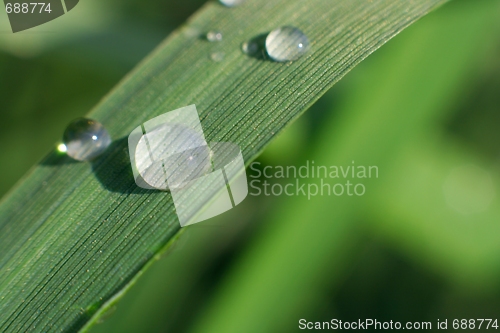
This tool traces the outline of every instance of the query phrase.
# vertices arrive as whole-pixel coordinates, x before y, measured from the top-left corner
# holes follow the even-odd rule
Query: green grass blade
[[[407,26],[446,0],[424,0],[408,2],[396,0],[350,1],[312,0],[307,2],[296,0],[250,0],[240,7],[229,9],[210,2],[182,28],[171,36],[91,112],[90,116],[102,122],[116,141],[104,156],[92,163],[72,163],[53,152],[33,170],[2,202],[0,209],[0,330],[4,332],[75,332],[96,318],[100,309],[130,283],[178,231],[179,227],[171,198],[168,194],[144,191],[134,185],[126,152],[126,139],[131,130],[145,121],[165,112],[196,103],[208,141],[230,141],[239,144],[248,164],[278,132],[296,118],[354,66]],[[293,63],[277,63],[248,57],[241,52],[241,43],[283,25],[293,25],[304,31],[313,43],[307,56]],[[224,42],[210,44],[199,36],[212,28],[224,32]],[[210,58],[213,52],[224,53],[224,61],[215,62]]]

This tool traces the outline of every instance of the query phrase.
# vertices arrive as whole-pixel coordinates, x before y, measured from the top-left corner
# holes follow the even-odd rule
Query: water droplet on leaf
[[[169,189],[182,187],[187,182],[203,175],[211,169],[211,152],[203,137],[191,129],[177,124],[171,124],[167,123],[159,126],[141,137],[137,145],[135,153],[135,161],[137,169],[147,184],[157,189]]]
[[[206,36],[207,40],[211,42],[217,42],[222,41],[223,36],[221,32],[217,31],[209,31]]]
[[[255,55],[259,51],[259,47],[257,43],[253,41],[249,41],[242,44],[242,51],[246,54],[251,56]]]
[[[70,123],[66,129],[63,136],[63,141],[66,148],[66,153],[75,160],[84,161],[92,160],[103,153],[111,143],[111,139],[107,131],[102,124],[94,120],[85,118],[79,118]]]
[[[222,4],[228,7],[234,7],[242,4],[245,0],[219,0],[221,4]]]
[[[276,29],[270,32],[266,39],[266,43],[265,44],[267,53],[272,60],[282,62],[297,60],[307,52],[309,48],[309,41],[306,35],[302,31],[297,28],[289,26],[285,26]]]

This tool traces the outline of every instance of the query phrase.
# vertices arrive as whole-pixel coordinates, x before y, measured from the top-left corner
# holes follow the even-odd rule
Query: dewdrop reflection
[[[171,194],[181,226],[192,224],[220,214],[230,209],[241,202],[247,196],[248,192],[243,156],[238,146],[234,144],[225,142],[208,144],[207,145],[195,105],[182,108],[166,113],[149,121],[138,127],[129,135],[129,152],[135,181],[138,186],[146,189],[169,190]]]

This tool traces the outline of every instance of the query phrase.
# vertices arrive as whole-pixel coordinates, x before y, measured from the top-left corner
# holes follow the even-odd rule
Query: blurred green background
[[[297,332],[299,319],[314,321],[373,319],[381,321],[429,321],[496,317],[500,312],[500,149],[500,2],[493,0],[455,0],[410,27],[356,68],[277,138],[258,160],[262,165],[302,165],[311,160],[318,165],[374,165],[379,167],[379,177],[365,180],[366,194],[361,197],[307,196],[249,196],[241,205],[222,216],[186,228],[175,246],[159,259],[91,332]],[[0,161],[0,195],[4,195],[34,164],[56,145],[69,121],[88,112],[138,62],[205,2],[196,0],[174,0],[162,2],[150,0],[84,0],[72,12],[48,24],[12,35],[4,12],[0,13],[0,94],[1,104]],[[286,183],[291,180],[271,179],[271,183]],[[319,179],[307,179],[303,181],[319,184]],[[325,179],[333,184],[339,180]]]

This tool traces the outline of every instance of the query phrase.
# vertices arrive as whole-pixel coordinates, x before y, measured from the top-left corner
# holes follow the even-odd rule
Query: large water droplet
[[[85,118],[78,118],[69,124],[64,133],[63,138],[64,145],[66,146],[66,153],[75,160],[86,161],[93,159],[103,153],[111,143],[111,139],[107,131],[102,124],[94,120]]]
[[[223,36],[221,32],[217,31],[209,31],[206,36],[207,40],[211,42],[217,42],[222,41]]]
[[[234,7],[239,5],[243,3],[246,0],[219,0],[221,4],[222,4],[228,7]]]
[[[203,137],[191,129],[177,124],[170,124],[166,123],[159,126],[141,137],[137,145],[135,153],[135,162],[138,170],[144,180],[152,187],[158,189],[169,189],[182,187],[187,182],[203,175],[211,169],[211,162],[210,158],[211,152]]]
[[[270,32],[266,39],[266,50],[270,58],[275,61],[282,62],[297,60],[307,52],[309,48],[309,41],[306,35],[302,31],[297,28],[289,26],[285,26],[276,29]]]

